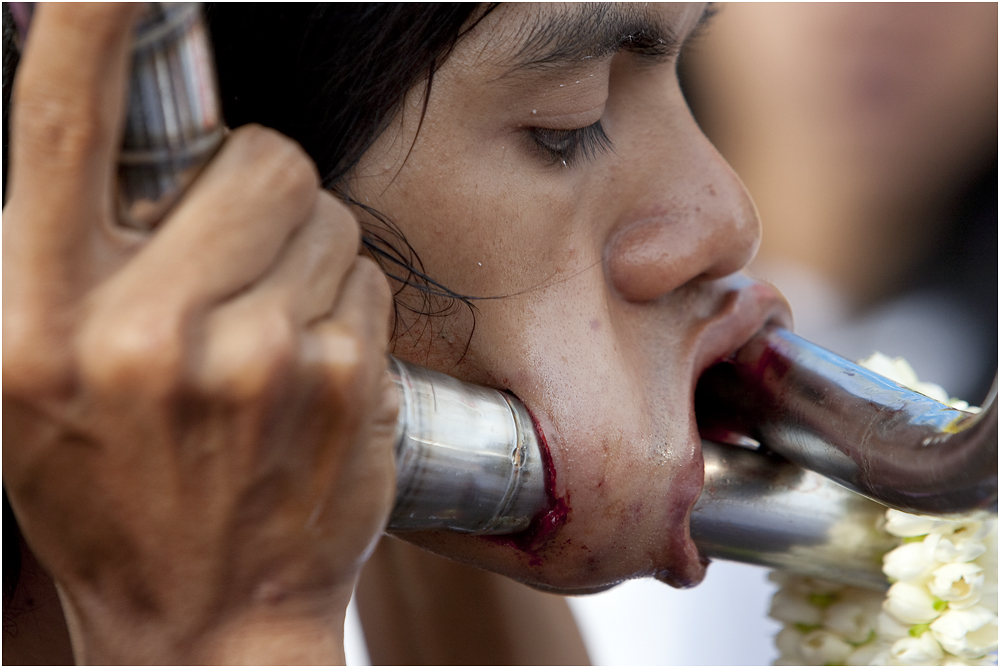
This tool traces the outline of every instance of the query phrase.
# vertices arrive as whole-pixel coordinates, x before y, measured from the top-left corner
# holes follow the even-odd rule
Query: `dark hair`
[[[409,89],[426,80],[428,96],[434,73],[463,34],[476,24],[477,4],[381,4],[347,3],[315,4],[282,3],[249,5],[221,3],[208,5],[206,16],[215,52],[224,117],[230,128],[254,122],[273,128],[298,141],[317,164],[324,186],[349,200],[343,179],[395,118]],[[387,274],[421,291],[427,299],[437,296],[470,304],[467,300],[427,277],[415,252],[391,222],[369,207],[363,207],[381,223],[363,230],[363,242]],[[6,2],[3,6],[3,167],[5,200],[9,99],[18,59],[13,24]],[[5,602],[12,596],[20,574],[19,531],[4,490],[3,561]],[[451,306],[421,311],[432,315],[450,312]],[[487,7],[477,15],[481,19],[492,7]]]
[[[425,110],[434,74],[460,38],[494,7],[471,3],[387,4],[255,4],[250,6],[221,3],[209,5],[207,16],[216,57],[224,117],[231,128],[253,121],[275,129],[299,142],[317,165],[324,187],[370,214],[377,224],[363,224],[362,242],[387,275],[398,282],[396,306],[424,316],[446,315],[465,305],[476,319],[470,296],[458,294],[427,275],[416,251],[409,245],[395,224],[376,210],[351,198],[344,179],[397,115],[408,91],[423,80],[427,83],[424,100]],[[399,293],[409,286],[420,299],[399,300]]]

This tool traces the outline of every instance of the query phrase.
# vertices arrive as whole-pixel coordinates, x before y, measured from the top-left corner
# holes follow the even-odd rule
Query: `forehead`
[[[605,58],[622,49],[644,52],[658,56],[674,55],[685,38],[697,24],[707,6],[703,3],[519,3],[499,5],[485,17],[467,37],[466,52],[474,56],[476,64],[492,66],[511,73],[586,64],[590,60]]]

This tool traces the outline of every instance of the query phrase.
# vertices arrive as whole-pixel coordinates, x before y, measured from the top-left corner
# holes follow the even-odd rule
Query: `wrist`
[[[223,665],[343,665],[345,661],[343,646],[343,635],[347,601],[343,607],[324,615],[301,617],[251,614],[240,619],[223,623],[219,628],[199,639],[188,661],[192,663]]]
[[[91,664],[172,664],[181,665],[204,664],[344,664],[343,640],[344,620],[353,587],[348,586],[309,600],[261,600],[242,610],[224,609],[212,614],[196,614],[191,610],[152,616],[135,611],[109,610],[109,606],[88,606],[85,613],[62,597],[77,662]]]

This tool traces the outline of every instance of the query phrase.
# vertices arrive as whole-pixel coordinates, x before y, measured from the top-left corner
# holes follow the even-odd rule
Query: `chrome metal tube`
[[[839,357],[783,329],[769,328],[759,334],[727,361],[712,367],[699,382],[695,408],[704,437],[717,439],[731,433],[749,436],[790,460],[888,506],[916,513],[948,514],[980,509],[997,511],[997,413],[994,388],[982,413],[975,415],[953,409]]]
[[[198,3],[150,3],[136,24],[123,146],[119,159],[118,182],[119,221],[126,226],[142,230],[152,229],[180,197],[221,145],[224,133],[212,52]]]
[[[396,434],[397,498],[388,526],[389,530],[443,529],[476,534],[504,534],[524,530],[548,504],[542,453],[530,414],[516,397],[495,390],[464,383],[446,375],[390,358],[390,374],[400,392],[400,411]]]
[[[118,163],[118,220],[121,225],[145,231],[153,229],[192,183],[222,144],[224,129],[212,50],[199,3],[170,3],[148,2],[135,27],[123,141]],[[29,31],[35,3],[10,3],[10,10],[18,29],[21,49]]]
[[[501,392],[461,382],[448,376],[390,358],[390,373],[400,393],[401,409],[396,429],[397,498],[388,527],[391,531],[443,529],[476,534],[504,534],[524,530],[548,505],[543,456],[529,413],[517,399]],[[874,589],[887,587],[881,568],[881,555],[895,544],[890,537],[876,529],[885,508],[821,476],[780,458],[703,440],[706,485],[690,517],[692,536],[705,556],[772,567]]]
[[[820,475],[777,457],[704,440],[702,446],[705,462],[705,485],[691,515],[691,534],[701,553],[709,557],[759,565],[872,589],[884,589],[889,585],[882,571],[882,555],[896,545],[894,539],[878,528],[886,508]]]

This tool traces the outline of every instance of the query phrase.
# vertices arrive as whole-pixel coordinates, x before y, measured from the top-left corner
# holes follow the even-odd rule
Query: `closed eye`
[[[561,163],[566,167],[582,160],[591,160],[614,149],[613,143],[605,132],[600,120],[593,124],[582,128],[568,129],[530,128],[529,133],[534,142],[553,164]]]

